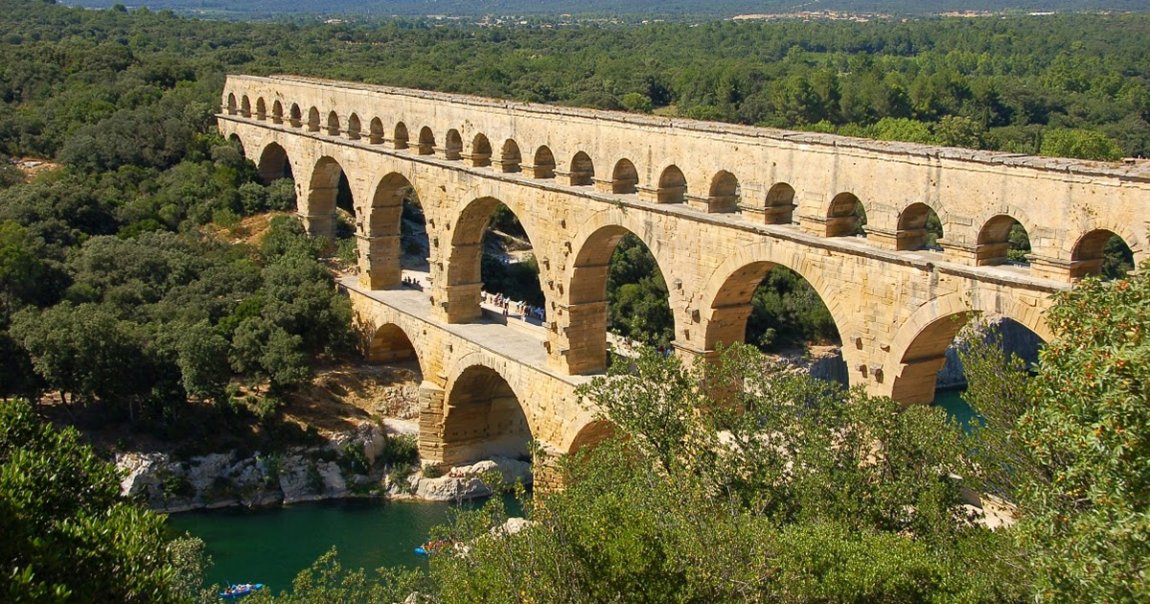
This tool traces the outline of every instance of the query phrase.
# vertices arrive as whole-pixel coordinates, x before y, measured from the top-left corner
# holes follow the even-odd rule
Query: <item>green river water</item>
[[[264,583],[277,592],[288,589],[294,576],[333,546],[338,548],[340,561],[346,568],[413,567],[426,563],[412,551],[427,540],[429,531],[435,526],[446,523],[455,505],[446,503],[348,500],[339,502],[320,502],[257,510],[232,508],[208,511],[180,513],[169,516],[169,525],[179,533],[188,532],[204,540],[213,565],[207,570],[207,583]],[[510,496],[506,502],[509,515],[517,515],[522,510]]]
[[[341,561],[346,568],[412,567],[426,563],[412,551],[425,542],[432,527],[448,522],[453,505],[444,503],[368,501],[351,500],[344,502],[321,502],[258,510],[228,509],[176,514],[169,516],[169,525],[178,532],[188,532],[203,539],[214,563],[207,573],[207,583],[262,582],[277,592],[289,588],[294,576],[333,546],[338,548]],[[936,403],[966,425],[975,417],[958,391],[939,392]],[[509,515],[521,514],[518,504],[509,496],[507,503]]]

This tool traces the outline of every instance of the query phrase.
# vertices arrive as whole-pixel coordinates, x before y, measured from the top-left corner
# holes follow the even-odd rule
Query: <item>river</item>
[[[257,510],[237,508],[175,514],[169,516],[169,525],[179,533],[188,532],[204,540],[213,564],[206,573],[207,583],[259,582],[267,584],[276,592],[288,589],[295,576],[333,546],[338,548],[340,561],[345,568],[414,567],[425,562],[413,552],[415,547],[425,542],[432,527],[448,522],[454,504],[425,502],[349,500],[340,502],[320,502]],[[510,515],[522,513],[518,504],[510,497],[506,501]]]

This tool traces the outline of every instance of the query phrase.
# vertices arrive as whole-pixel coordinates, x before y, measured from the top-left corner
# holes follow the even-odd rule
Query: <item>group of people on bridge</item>
[[[490,304],[502,310],[504,317],[515,315],[525,321],[534,320],[540,322],[545,321],[545,312],[544,308],[531,305],[524,301],[517,301],[513,300],[501,293],[491,294],[482,289],[481,294],[482,303],[486,304]]]

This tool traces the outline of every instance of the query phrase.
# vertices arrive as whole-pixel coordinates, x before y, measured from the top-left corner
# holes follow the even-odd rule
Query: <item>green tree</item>
[[[1116,142],[1100,132],[1081,129],[1051,128],[1043,131],[1042,142],[1039,152],[1043,156],[1064,157],[1108,161],[1121,159],[1122,153]]]
[[[22,400],[0,404],[0,531],[5,536],[0,542],[0,595],[8,602],[186,602],[193,595],[185,589],[201,582],[198,565],[176,562],[182,545],[170,542],[163,518],[119,497],[119,476],[114,466],[100,460],[73,428],[58,430],[35,416],[30,405]]]
[[[1021,518],[1015,536],[1030,560],[1036,597],[1041,601],[1079,601],[1142,602],[1150,595],[1145,565],[1150,556],[1150,466],[1146,465],[1150,448],[1150,338],[1150,318],[1143,310],[1150,301],[1150,275],[1141,272],[1122,280],[1086,279],[1074,290],[1061,294],[1047,316],[1054,335],[1031,378],[1018,363],[995,358],[972,373],[980,379],[987,374],[996,386],[969,398],[977,411],[987,418],[987,432],[996,433],[995,447],[979,447],[988,459],[981,464],[996,470],[994,485],[1020,506]]]

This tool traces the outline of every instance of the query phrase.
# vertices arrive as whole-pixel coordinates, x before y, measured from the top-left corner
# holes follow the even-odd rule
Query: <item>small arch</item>
[[[237,101],[234,93],[229,93],[226,104],[226,110],[227,114],[231,115],[235,115],[237,112]]]
[[[321,131],[320,114],[316,107],[311,107],[308,114],[307,131],[313,132],[317,132]]]
[[[256,107],[256,118],[261,121],[266,121],[267,117],[267,112],[266,103],[263,97],[257,98]]]
[[[522,158],[518,144],[512,139],[508,139],[502,144],[501,154],[498,167],[502,173],[518,173],[521,169]]]
[[[293,104],[290,110],[289,117],[290,125],[297,128],[302,127],[302,111],[298,104]]]
[[[331,136],[339,136],[341,132],[341,126],[339,116],[335,111],[330,111],[327,120],[327,134]]]
[[[845,192],[837,195],[832,199],[826,218],[826,237],[857,236],[865,236],[866,215],[862,203],[854,194]]]
[[[1072,279],[1079,279],[1097,274],[1105,279],[1121,278],[1134,268],[1134,260],[1133,251],[1122,237],[1109,230],[1097,229],[1084,234],[1076,243],[1072,253],[1070,275]]]
[[[239,151],[242,156],[246,157],[243,143],[241,138],[238,134],[233,132],[228,137],[228,141],[233,144]]]
[[[656,196],[656,202],[661,204],[672,203],[682,203],[685,201],[687,192],[687,183],[683,173],[676,165],[671,165],[664,169],[659,178]]]
[[[896,239],[896,250],[942,250],[939,242],[943,236],[941,223],[936,212],[924,203],[914,203],[903,210],[898,219]]]
[[[633,194],[637,192],[638,176],[637,169],[629,159],[624,158],[616,162],[612,175],[612,193],[619,194]]]
[[[282,103],[278,99],[273,103],[272,114],[272,119],[273,123],[278,124],[282,124],[284,115],[283,111],[283,107]]]
[[[265,147],[260,156],[257,169],[260,180],[265,184],[269,184],[273,181],[285,178],[292,178],[292,168],[285,149],[277,143],[272,142]]]
[[[484,134],[480,133],[474,137],[471,145],[470,162],[473,167],[486,167],[491,165],[492,149],[488,138]]]
[[[593,184],[594,174],[593,162],[586,152],[580,151],[575,154],[571,161],[568,177],[570,186],[588,186]]]
[[[368,344],[365,356],[368,363],[373,364],[393,364],[414,361],[418,363],[419,357],[411,340],[402,328],[392,322],[381,326],[376,330]]]
[[[768,191],[765,202],[764,223],[769,224],[784,225],[793,223],[793,212],[796,205],[794,201],[796,192],[792,186],[783,181],[772,186]]]
[[[534,164],[532,168],[534,178],[545,179],[550,179],[555,177],[555,169],[556,165],[553,153],[547,146],[540,146],[537,150],[534,157]]]
[[[720,170],[712,179],[707,204],[707,213],[731,213],[736,211],[739,203],[740,189],[739,183],[735,175],[725,170]]]
[[[361,137],[361,122],[359,117],[356,113],[352,113],[348,119],[348,124],[347,135],[350,140],[359,140]]]
[[[434,153],[435,149],[435,141],[433,133],[430,128],[425,126],[421,130],[419,134],[417,149],[417,155],[430,155]]]
[[[506,380],[496,370],[480,365],[473,365],[466,368],[455,380],[447,396],[443,421],[442,464],[447,465],[458,465],[498,456],[529,460],[530,456],[529,444],[532,439],[530,425],[519,398]]]
[[[460,160],[462,155],[463,145],[461,136],[458,130],[454,129],[449,129],[445,137],[444,158],[448,160]]]
[[[241,117],[250,118],[252,115],[251,106],[251,102],[248,96],[244,95],[241,99],[240,112]]]
[[[383,124],[380,118],[377,117],[372,119],[369,126],[369,143],[374,145],[384,143],[384,135]]]
[[[394,149],[399,150],[407,149],[409,140],[408,127],[402,122],[398,122],[394,129],[393,143]]]
[[[976,251],[976,266],[999,265],[1009,263],[1024,265],[1029,265],[1027,255],[1030,251],[1030,245],[1028,233],[1018,220],[1006,214],[1002,214],[993,217],[984,224],[978,235]]]

